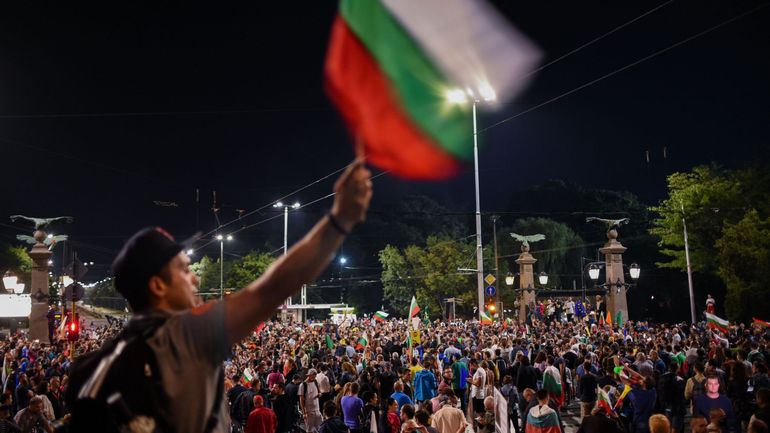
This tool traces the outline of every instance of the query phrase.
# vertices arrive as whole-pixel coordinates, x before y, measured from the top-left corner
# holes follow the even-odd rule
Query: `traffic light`
[[[77,321],[70,321],[67,326],[67,340],[73,342],[78,340],[79,338],[79,325]]]

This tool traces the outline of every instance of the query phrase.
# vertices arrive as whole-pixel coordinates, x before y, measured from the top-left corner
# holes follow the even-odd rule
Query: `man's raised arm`
[[[364,221],[372,195],[371,172],[365,167],[363,159],[356,159],[337,180],[334,189],[336,194],[331,212],[321,220],[297,243],[282,257],[272,264],[262,276],[243,289],[229,297],[225,302],[225,325],[230,345],[249,335],[261,321],[267,320],[287,298],[298,291],[303,284],[311,282],[324,270],[343,241],[345,236],[358,223]]]

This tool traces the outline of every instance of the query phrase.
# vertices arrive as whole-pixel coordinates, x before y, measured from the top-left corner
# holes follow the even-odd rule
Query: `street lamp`
[[[340,264],[343,265],[347,263],[347,259],[344,257],[340,257],[339,260]]]
[[[232,241],[233,239],[232,235],[229,234],[225,236],[218,234],[215,238],[219,241],[220,245],[220,299],[223,299],[224,290],[223,287],[223,264],[224,242],[225,240]]]
[[[595,283],[598,281],[600,272],[600,268],[595,264],[591,264],[588,269],[588,273],[591,280]]]
[[[640,276],[641,269],[637,263],[632,263],[629,268],[629,273],[630,277],[634,280],[638,280]]]
[[[11,271],[6,271],[3,278],[3,283],[6,290],[10,292],[11,291],[15,288],[17,283],[18,279]]]
[[[478,307],[479,319],[484,309],[484,291],[483,268],[483,256],[481,230],[480,196],[479,185],[478,139],[476,106],[480,101],[471,89],[467,88],[466,90],[456,88],[447,90],[445,97],[450,104],[466,104],[469,98],[472,103],[473,133],[474,172],[475,178],[475,198],[476,210],[475,214],[476,232],[477,285]],[[483,83],[478,86],[481,98],[485,101],[492,101],[496,99],[495,92],[488,83]]]
[[[538,277],[539,282],[541,286],[547,286],[549,276],[544,272],[541,272]]]
[[[278,201],[272,206],[275,208],[283,208],[284,214],[284,236],[283,255],[287,255],[288,243],[288,213],[290,208],[295,210],[300,208],[300,203],[296,202],[291,205]],[[291,305],[291,296],[289,296],[286,301],[285,305]],[[303,284],[303,291],[305,290],[305,286]],[[304,296],[304,292],[303,294],[300,296]]]
[[[505,278],[505,284],[508,286],[512,286],[514,283],[514,275],[510,272],[508,272]]]

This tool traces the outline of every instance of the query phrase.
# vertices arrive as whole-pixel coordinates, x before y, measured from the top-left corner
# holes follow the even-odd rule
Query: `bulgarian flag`
[[[326,89],[341,113],[352,135],[363,144],[367,162],[398,176],[415,179],[444,179],[458,173],[462,163],[473,158],[473,130],[470,102],[460,106],[461,99],[483,100],[495,106],[502,106],[523,88],[539,57],[538,50],[484,2],[475,0],[341,0],[338,14],[332,27],[325,67]]]
[[[706,317],[708,326],[713,329],[717,329],[725,333],[729,331],[729,323],[728,321],[708,312],[704,312]]]
[[[356,346],[355,350],[363,350],[364,348],[368,346],[368,340],[366,332],[364,332],[361,337],[360,337]]]
[[[554,366],[550,366],[545,369],[543,376],[543,389],[547,390],[550,396],[559,408],[564,405],[564,397],[560,373]]]
[[[389,316],[389,314],[383,311],[377,311],[374,315],[374,319],[377,321],[383,322],[386,321]]]
[[[254,375],[251,369],[250,368],[246,368],[245,370],[244,368],[243,374],[241,378],[241,381],[244,385],[249,386],[249,385],[254,379]]]
[[[761,320],[757,318],[753,318],[753,324],[758,325],[764,327],[770,327],[770,322],[768,322]]]
[[[420,312],[420,308],[417,303],[415,296],[413,296],[411,302],[409,309],[409,319],[411,319],[415,316]]]
[[[600,407],[604,409],[607,415],[611,415],[613,411],[612,406],[609,395],[602,388],[597,386],[597,403]]]
[[[492,319],[486,312],[482,311],[480,313],[480,323],[483,324],[492,324]]]

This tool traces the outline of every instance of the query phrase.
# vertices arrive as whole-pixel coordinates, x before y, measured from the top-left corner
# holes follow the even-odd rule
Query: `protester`
[[[253,400],[254,410],[249,414],[244,433],[272,433],[276,432],[277,424],[277,418],[275,413],[272,409],[264,407],[264,398],[260,395],[254,395]]]
[[[693,405],[693,414],[697,414],[705,416],[707,420],[711,423],[712,409],[720,409],[725,415],[726,431],[732,433],[738,433],[738,424],[729,398],[725,395],[719,393],[720,386],[719,379],[716,375],[711,375],[707,377],[706,389],[707,388],[706,394],[695,397]]]

